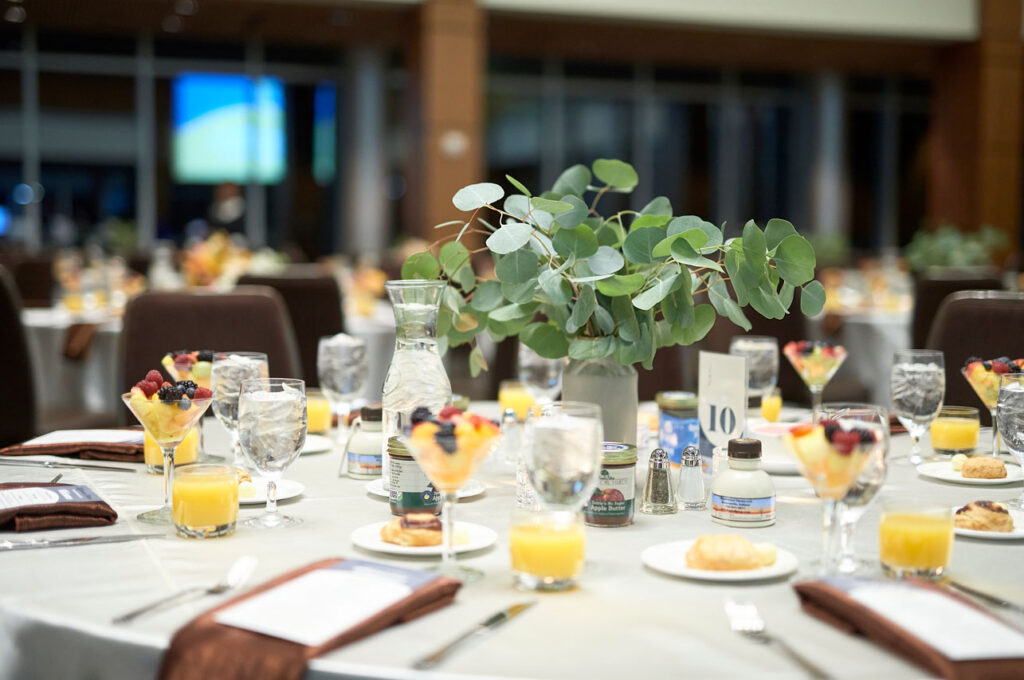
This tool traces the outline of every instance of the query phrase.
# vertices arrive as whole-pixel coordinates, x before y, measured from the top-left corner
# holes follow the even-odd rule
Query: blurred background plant
[[[923,229],[916,232],[906,249],[906,257],[913,271],[918,272],[937,267],[954,268],[993,266],[996,252],[1009,244],[1005,233],[990,226],[983,226],[980,230],[969,232],[963,231],[953,224],[944,224],[933,230]]]

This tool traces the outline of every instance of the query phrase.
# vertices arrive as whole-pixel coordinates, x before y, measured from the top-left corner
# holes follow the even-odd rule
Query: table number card
[[[715,447],[726,446],[730,439],[742,437],[745,430],[745,422],[747,407],[747,387],[746,358],[739,356],[702,351],[699,355],[699,375],[698,416],[701,428],[708,441]]]

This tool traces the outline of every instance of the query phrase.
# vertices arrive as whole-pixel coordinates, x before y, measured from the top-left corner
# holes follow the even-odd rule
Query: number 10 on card
[[[744,357],[710,352],[699,352],[699,372],[698,415],[701,427],[706,438],[715,447],[726,446],[730,439],[742,437],[744,432],[747,406],[747,388],[746,361]]]

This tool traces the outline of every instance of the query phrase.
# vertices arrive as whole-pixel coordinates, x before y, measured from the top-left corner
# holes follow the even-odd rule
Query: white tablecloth
[[[842,343],[848,352],[848,362],[862,384],[868,387],[871,403],[890,406],[890,374],[894,352],[911,347],[911,312],[868,312],[848,315],[844,319],[842,330]]]
[[[587,528],[587,563],[580,587],[568,593],[532,595],[513,590],[506,541],[514,489],[512,469],[492,458],[477,475],[488,486],[485,496],[459,505],[458,517],[497,529],[500,540],[490,551],[459,558],[487,573],[483,581],[463,587],[454,606],[314,659],[308,678],[450,678],[517,677],[562,680],[569,678],[803,678],[801,671],[771,647],[753,643],[730,632],[721,603],[726,595],[752,600],[760,606],[769,628],[838,678],[919,678],[926,674],[864,639],[849,636],[803,613],[788,582],[714,586],[662,576],[641,566],[639,554],[648,545],[727,530],[711,522],[706,512],[653,517],[638,514],[634,527],[617,529]],[[183,587],[215,583],[238,556],[251,553],[261,560],[254,579],[259,582],[322,557],[343,556],[370,558],[410,566],[428,565],[430,561],[364,554],[350,545],[349,535],[354,528],[390,517],[385,501],[366,494],[363,481],[337,478],[338,452],[303,456],[285,476],[305,483],[305,495],[280,509],[305,520],[300,527],[270,533],[241,529],[231,538],[203,541],[176,539],[0,554],[0,677],[20,680],[74,678],[132,679],[153,677],[172,632],[222,599],[211,597],[143,619],[128,627],[111,626],[111,617]],[[820,504],[801,477],[774,477],[778,492],[778,524],[745,532],[757,541],[770,541],[795,553],[804,564],[820,554]],[[955,578],[1023,603],[1022,544],[957,539],[951,571]],[[116,534],[152,530],[133,521],[135,513],[153,506],[162,494],[159,476],[70,470],[63,481],[91,484],[122,514],[116,528],[47,532],[46,538],[96,533]],[[956,506],[980,498],[1007,501],[1020,493],[1020,484],[983,489],[934,483],[917,477],[909,466],[894,464],[881,497],[917,497]],[[464,648],[430,676],[409,670],[410,663],[503,607],[531,598],[540,603],[475,646]],[[862,518],[856,544],[861,557],[876,559],[878,501]],[[42,481],[52,476],[45,470],[3,468],[4,480]],[[222,450],[225,433],[209,418],[206,442]],[[910,445],[905,435],[893,439],[894,456],[905,456]],[[243,517],[261,511],[246,508]]]

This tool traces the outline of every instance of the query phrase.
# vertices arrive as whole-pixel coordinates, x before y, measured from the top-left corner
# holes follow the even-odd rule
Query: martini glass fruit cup
[[[190,351],[184,350],[177,350],[166,353],[161,360],[161,365],[167,373],[175,382],[182,381],[193,381],[197,386],[210,389],[213,352],[209,350]],[[198,443],[198,452],[205,457],[205,446],[203,426],[197,423]]]
[[[984,405],[990,412],[992,423],[992,456],[998,456],[1001,450],[1000,434],[997,419],[997,408],[1000,384],[1000,376],[1009,373],[1017,374],[1021,373],[1024,359],[1010,360],[1004,357],[990,361],[984,361],[973,357],[968,359],[961,372]]]
[[[496,448],[500,439],[500,428],[489,419],[473,414],[463,414],[453,407],[445,407],[436,419],[425,409],[417,409],[413,414],[411,432],[405,438],[409,451],[441,496],[442,508],[442,562],[438,569],[443,574],[466,582],[480,579],[484,575],[480,571],[456,564],[454,507],[457,501],[457,492],[472,476],[479,466]]]
[[[173,485],[175,449],[197,423],[212,402],[211,398],[197,399],[190,399],[186,397],[173,401],[161,401],[156,394],[149,399],[142,392],[134,391],[122,395],[122,400],[150,436],[160,448],[163,456],[164,504],[160,508],[142,513],[136,519],[149,524],[172,525],[172,501],[171,496]]]
[[[788,342],[784,347],[783,352],[810,391],[812,402],[812,422],[817,422],[821,407],[823,390],[846,359],[847,353],[843,346],[834,346],[826,342],[801,340]]]
[[[875,449],[885,445],[885,435],[881,424],[847,416],[831,414],[814,423],[806,423],[795,426],[783,439],[787,447],[796,456],[802,474],[810,483],[823,504],[822,556],[819,570],[824,575],[837,573],[840,551],[840,523],[838,513],[838,502],[844,498],[859,476]]]

